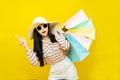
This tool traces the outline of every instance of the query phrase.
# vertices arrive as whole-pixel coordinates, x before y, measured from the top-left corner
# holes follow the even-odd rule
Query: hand
[[[70,34],[70,32],[64,32],[65,36],[66,35]]]
[[[25,39],[24,36],[21,38],[19,36],[15,35],[15,36],[19,41],[20,39],[20,45],[25,47],[27,50],[29,48]]]

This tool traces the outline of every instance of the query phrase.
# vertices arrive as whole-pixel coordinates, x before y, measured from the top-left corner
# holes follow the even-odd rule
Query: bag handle
[[[64,27],[66,26],[66,25],[61,29],[65,32],[69,30],[68,29]]]

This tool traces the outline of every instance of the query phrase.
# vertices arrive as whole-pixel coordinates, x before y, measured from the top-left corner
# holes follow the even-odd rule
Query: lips
[[[45,31],[41,32],[43,33],[47,32]]]

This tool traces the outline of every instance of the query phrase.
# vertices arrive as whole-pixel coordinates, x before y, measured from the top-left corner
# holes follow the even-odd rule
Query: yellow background
[[[82,8],[90,18],[92,18],[96,31],[96,39],[92,44],[90,50],[91,54],[82,62],[78,63],[75,63],[80,79],[81,80],[120,80],[120,46],[120,5],[119,0],[30,0],[3,0],[1,1],[0,2],[0,80],[47,80],[49,70],[50,66],[45,66],[44,68],[40,68],[39,65],[35,67],[31,66],[26,56],[26,52],[24,48],[19,45],[19,41],[13,36],[16,34],[22,36],[24,35],[31,48],[33,48],[33,42],[28,38],[27,33],[28,35],[28,30],[31,24],[33,19],[38,16],[42,16],[46,18],[49,21],[59,21],[61,26],[67,19],[68,19],[78,11]]]

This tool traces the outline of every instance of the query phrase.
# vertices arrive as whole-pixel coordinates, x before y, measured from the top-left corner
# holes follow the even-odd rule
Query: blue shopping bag
[[[80,62],[84,59],[89,55],[89,53],[86,48],[83,47],[71,34],[69,34],[65,36],[70,43],[70,49],[68,57],[69,57],[72,62]]]

